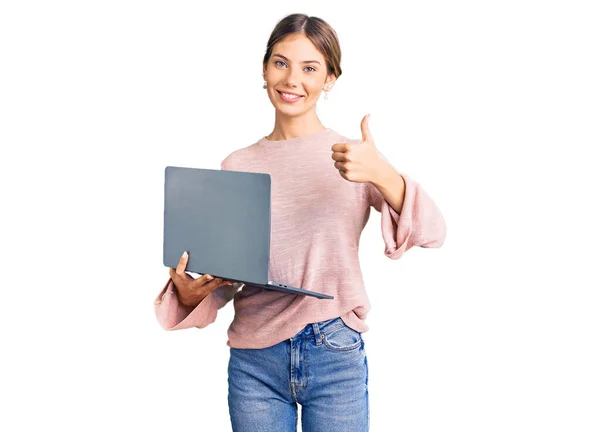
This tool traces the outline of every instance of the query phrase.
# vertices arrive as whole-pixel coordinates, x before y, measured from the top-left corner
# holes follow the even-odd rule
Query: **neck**
[[[313,134],[324,130],[325,128],[316,115],[316,113],[313,109],[310,113],[306,113],[306,115],[292,117],[283,115],[278,112],[276,114],[275,125],[273,131],[268,135],[265,138],[273,141],[286,140]]]

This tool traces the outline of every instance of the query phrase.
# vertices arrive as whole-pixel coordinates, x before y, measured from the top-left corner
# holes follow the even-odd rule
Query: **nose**
[[[284,79],[284,84],[291,87],[296,87],[297,85],[300,81],[300,75],[298,74],[302,71],[294,67],[289,67]]]

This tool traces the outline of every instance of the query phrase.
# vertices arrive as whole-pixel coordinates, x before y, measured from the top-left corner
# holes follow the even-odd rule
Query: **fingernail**
[[[181,256],[183,257],[187,257],[188,256],[187,251],[184,251],[183,255]]]
[[[213,280],[214,279],[213,276],[209,275],[206,275],[206,278],[209,280]]]

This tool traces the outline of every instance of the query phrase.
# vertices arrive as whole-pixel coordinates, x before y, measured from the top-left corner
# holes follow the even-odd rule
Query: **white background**
[[[397,262],[385,257],[378,213],[374,211],[361,239],[360,260],[372,305],[365,337],[369,369],[372,431],[600,431],[600,302],[598,269],[598,160],[600,105],[599,18],[590,1],[396,2],[394,8],[370,2],[170,2],[121,0],[97,2],[3,2],[0,8],[0,120],[2,211],[1,394],[1,431],[101,431],[230,430],[227,402],[227,328],[234,314],[231,302],[219,312],[216,322],[204,329],[165,332],[156,322],[152,303],[169,276],[162,264],[162,218],[164,166],[175,165],[216,168],[227,155],[271,132],[275,113],[262,87],[261,62],[271,30],[286,14],[300,12],[321,17],[334,27],[341,41],[343,73],[327,101],[320,100],[317,112],[325,125],[351,138],[360,138],[361,116],[372,112],[371,130],[379,149],[397,169],[415,178],[438,204],[446,219],[449,234],[441,249],[412,249]]]

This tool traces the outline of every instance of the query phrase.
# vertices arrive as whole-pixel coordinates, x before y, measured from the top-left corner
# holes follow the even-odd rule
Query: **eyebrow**
[[[304,64],[311,63],[316,63],[320,65],[320,62],[315,60],[309,60],[307,61],[306,61],[300,62]],[[273,57],[279,57],[289,62],[289,58],[288,60],[285,56],[275,53],[277,54],[273,54]]]

